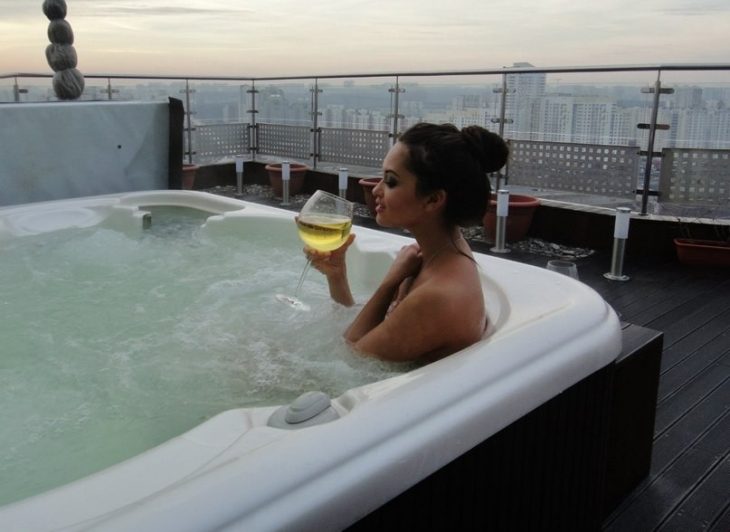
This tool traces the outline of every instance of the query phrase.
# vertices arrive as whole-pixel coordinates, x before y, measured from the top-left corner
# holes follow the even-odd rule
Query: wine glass
[[[574,279],[579,279],[576,263],[566,260],[550,260],[547,264],[547,269],[570,277]]]
[[[323,252],[335,250],[342,246],[348,238],[351,229],[354,204],[346,199],[322,190],[317,190],[307,201],[296,218],[296,222],[299,236],[304,243],[311,248]],[[308,258],[293,296],[277,294],[275,298],[299,310],[308,310],[309,307],[297,297],[312,261]]]

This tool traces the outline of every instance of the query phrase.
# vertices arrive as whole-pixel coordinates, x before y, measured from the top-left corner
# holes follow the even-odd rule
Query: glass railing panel
[[[399,88],[403,91],[399,96],[399,133],[418,122],[451,123],[460,128],[469,125],[479,125],[493,131],[499,131],[499,125],[494,121],[500,117],[500,95],[494,91],[501,85],[501,75],[475,75],[473,76],[417,76],[400,78]]]
[[[250,104],[250,83],[241,81],[218,81],[190,80],[186,83],[181,83],[176,97],[183,101],[183,106],[191,111],[190,122],[192,129],[190,140],[192,144],[193,161],[198,164],[218,164],[232,161],[237,154],[249,154],[250,116],[248,112]],[[188,138],[186,133],[186,143]]]
[[[0,103],[10,103],[15,102],[15,82],[13,78],[0,78]]]
[[[0,89],[0,101],[5,102],[19,102],[24,103],[56,101],[56,98],[52,88],[52,78],[49,74],[49,77],[16,77],[6,78],[2,80],[2,89]]]
[[[671,71],[662,73],[661,79],[662,87],[672,90],[671,94],[662,94],[659,122],[670,126],[669,130],[663,133],[657,149],[671,148],[730,149],[730,72],[716,71],[718,72],[704,71],[680,72]]]
[[[314,80],[294,80],[292,81],[256,81],[256,105],[257,112],[256,122],[261,123],[298,126],[310,126],[312,122],[312,93]]]
[[[656,74],[644,72],[632,73],[567,73],[544,73],[510,74],[506,75],[505,135],[510,141],[512,154],[507,174],[509,183],[545,190],[562,191],[584,195],[607,197],[606,204],[616,204],[611,198],[618,198],[632,203],[644,165],[639,151],[646,148],[646,132],[637,128],[637,124],[650,121],[652,96],[641,91],[642,87],[652,84]],[[563,196],[572,201],[582,201],[577,197]]]
[[[661,95],[661,107],[659,123],[669,127],[664,133],[663,142],[658,143],[657,148],[662,153],[659,186],[659,212],[665,214],[704,217],[729,217],[727,210],[730,205],[730,72],[724,71],[712,72],[708,71],[676,72],[662,73],[662,86],[673,92]]]
[[[286,160],[308,164],[312,161],[314,149],[313,114],[313,98],[314,80],[287,80],[285,81],[256,81],[255,88],[256,128],[254,134],[253,144],[256,148],[256,158],[266,162]]]
[[[393,86],[393,78],[355,78],[327,79],[319,81],[318,86],[321,91],[318,97],[318,169],[334,171],[341,166],[347,167],[351,174],[377,174],[382,166],[382,161],[390,146],[391,102],[391,95],[389,91]]]

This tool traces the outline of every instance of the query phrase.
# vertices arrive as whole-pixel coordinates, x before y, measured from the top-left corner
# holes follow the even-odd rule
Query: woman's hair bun
[[[502,168],[507,161],[509,153],[509,149],[505,141],[498,135],[479,126],[467,126],[461,130],[461,134],[467,145],[471,153],[486,173],[490,173],[495,172]]]

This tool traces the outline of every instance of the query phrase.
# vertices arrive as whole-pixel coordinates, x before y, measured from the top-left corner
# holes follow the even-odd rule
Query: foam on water
[[[188,210],[154,209],[152,227],[138,240],[104,227],[58,232],[3,242],[0,278],[0,339],[0,405],[4,418],[0,434],[0,505],[65,483],[132,456],[177,435],[228,408],[283,404],[310,390],[321,390],[335,396],[354,386],[386,378],[408,369],[353,355],[340,336],[357,311],[332,304],[322,275],[310,271],[300,295],[312,309],[305,313],[276,302],[274,294],[293,292],[305,260],[298,247],[282,247],[262,234],[204,238],[197,230],[205,218]]]

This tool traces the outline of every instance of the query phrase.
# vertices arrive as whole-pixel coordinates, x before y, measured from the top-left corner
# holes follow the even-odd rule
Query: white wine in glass
[[[318,189],[304,205],[296,219],[299,236],[306,245],[316,250],[324,252],[336,250],[346,242],[351,229],[354,204],[339,196]],[[305,310],[309,307],[298,299],[298,294],[312,261],[307,260],[293,297],[282,294],[276,294],[277,299],[293,307]]]

